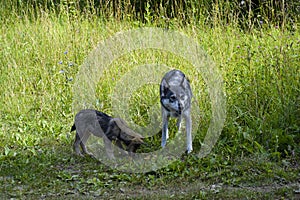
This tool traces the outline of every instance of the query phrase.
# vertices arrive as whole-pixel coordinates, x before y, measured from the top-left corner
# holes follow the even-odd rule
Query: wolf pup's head
[[[161,82],[160,89],[160,100],[163,107],[168,111],[172,113],[175,117],[181,115],[182,112],[186,109],[190,107],[190,104],[192,95],[189,82],[181,71],[177,70],[171,70],[164,76]]]

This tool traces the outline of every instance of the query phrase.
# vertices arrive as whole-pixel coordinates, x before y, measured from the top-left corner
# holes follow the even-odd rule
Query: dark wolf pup
[[[174,69],[166,73],[162,79],[160,86],[160,98],[162,114],[162,139],[161,146],[165,147],[168,137],[168,123],[169,117],[174,117],[178,119],[177,122],[178,130],[180,130],[181,122],[182,117],[184,117],[186,124],[187,149],[187,153],[190,153],[192,150],[192,137],[191,132],[192,128],[191,111],[191,105],[192,93],[189,81],[188,80],[183,72]]]
[[[76,115],[74,124],[71,129],[71,132],[76,130],[76,134],[75,141],[73,145],[74,150],[77,155],[83,155],[80,151],[79,146],[80,145],[84,154],[93,155],[88,152],[85,144],[90,136],[92,134],[98,137],[102,137],[104,142],[107,155],[110,159],[114,159],[114,156],[111,142],[114,141],[118,147],[127,151],[131,154],[131,152],[135,152],[140,145],[144,143],[143,141],[144,137],[130,129],[127,125],[125,121],[120,118],[114,118],[102,112],[96,110],[88,109],[79,111]]]

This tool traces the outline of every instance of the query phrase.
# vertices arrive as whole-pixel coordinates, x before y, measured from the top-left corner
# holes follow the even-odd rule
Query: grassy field
[[[157,18],[145,12],[144,22],[131,18],[119,19],[112,16],[104,17],[90,13],[81,13],[72,6],[63,5],[59,12],[41,9],[36,12],[30,7],[21,11],[13,7],[10,11],[3,4],[1,8],[0,52],[0,199],[7,199],[69,199],[98,198],[160,199],[300,199],[300,94],[299,90],[300,86],[300,35],[297,22],[299,15],[295,16],[293,24],[253,20],[251,29],[243,29],[234,21],[226,23],[218,18],[214,18],[213,23],[207,24],[203,18],[186,22],[179,18]],[[95,108],[114,116],[111,94],[120,79],[136,66],[151,63],[163,64],[183,70],[191,80],[194,96],[200,110],[199,128],[194,136],[194,153],[188,156],[184,155],[179,159],[160,169],[144,173],[128,173],[119,171],[93,159],[78,157],[73,154],[72,145],[75,135],[69,133],[75,114],[73,109],[74,93],[73,87],[76,83],[78,73],[86,59],[101,41],[114,36],[117,32],[144,27],[160,27],[178,31],[197,41],[204,51],[211,57],[223,78],[227,104],[227,117],[222,133],[210,154],[200,160],[196,155],[200,148],[212,117],[209,93],[206,83],[192,65],[183,58],[170,53],[152,49],[131,52],[114,61],[97,83]],[[158,85],[146,85],[134,93],[130,100],[130,109],[123,111],[129,113],[134,122],[143,127],[149,122],[149,107],[159,104]],[[152,139],[152,148],[159,148],[160,136]],[[171,138],[176,134],[172,128]]]

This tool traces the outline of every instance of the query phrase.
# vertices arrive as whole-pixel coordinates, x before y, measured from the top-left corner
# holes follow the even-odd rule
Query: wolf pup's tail
[[[73,126],[71,128],[70,132],[74,131],[75,129],[76,131],[76,127],[74,123]]]
[[[76,128],[75,124],[73,124],[69,133],[67,133],[67,138],[70,138],[70,133],[75,130],[76,130]]]

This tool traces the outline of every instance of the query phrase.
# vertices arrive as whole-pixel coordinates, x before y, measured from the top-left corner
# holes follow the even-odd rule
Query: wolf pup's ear
[[[115,118],[113,118],[109,121],[108,126],[108,127],[105,133],[106,137],[110,139],[114,139],[112,138],[117,137],[119,136],[119,132],[121,132],[117,129],[121,129],[117,126]]]
[[[125,130],[128,129],[128,125],[127,124],[123,119],[119,118],[115,118],[112,120],[116,123],[117,127],[121,130]]]

